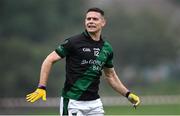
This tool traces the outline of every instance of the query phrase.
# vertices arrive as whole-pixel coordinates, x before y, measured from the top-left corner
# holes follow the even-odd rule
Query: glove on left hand
[[[43,101],[46,101],[46,90],[45,89],[37,88],[35,92],[31,93],[26,96],[26,101],[29,102],[33,103],[34,102],[41,98],[42,98]]]

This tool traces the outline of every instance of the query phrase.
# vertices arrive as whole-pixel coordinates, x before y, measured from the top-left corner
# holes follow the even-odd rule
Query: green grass
[[[106,114],[109,115],[121,115],[119,114],[124,115],[175,115],[180,114],[180,105],[148,105],[146,106],[141,106],[136,109],[133,108],[129,106],[119,106],[105,107]]]
[[[109,107],[109,106],[104,108],[106,113],[104,114],[107,115],[180,115],[180,103],[179,105],[175,105],[175,104],[173,105],[151,105],[141,106],[136,109],[135,109],[130,106],[115,106]],[[53,108],[10,108],[6,109],[4,108],[0,108],[0,114],[9,115],[13,114],[16,115],[49,115],[58,115],[59,111],[59,108],[57,107]]]

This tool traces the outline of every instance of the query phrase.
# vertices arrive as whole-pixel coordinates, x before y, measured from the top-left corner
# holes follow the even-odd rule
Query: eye
[[[96,21],[100,20],[98,18],[94,17],[89,17],[85,19],[89,21],[91,20]]]
[[[85,19],[88,20],[88,21],[92,19],[89,17]]]
[[[93,18],[94,21],[98,21],[100,19],[96,18]]]

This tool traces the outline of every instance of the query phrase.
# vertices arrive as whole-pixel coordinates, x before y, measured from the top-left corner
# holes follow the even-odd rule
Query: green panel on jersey
[[[71,87],[70,91],[69,91],[65,94],[67,95],[63,97],[69,96],[70,98],[78,100],[80,96],[81,96],[84,91],[86,91],[89,86],[93,81],[94,80],[89,80],[89,78],[87,77],[81,77],[80,79],[76,81],[74,85]],[[90,78],[92,78],[91,76]]]

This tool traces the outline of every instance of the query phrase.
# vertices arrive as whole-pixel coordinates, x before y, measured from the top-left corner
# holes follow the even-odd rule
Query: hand
[[[128,97],[127,95],[128,100],[132,103],[134,108],[135,108],[140,104],[140,100],[138,96],[132,93],[129,93]]]
[[[33,103],[34,102],[41,98],[42,98],[43,101],[46,101],[46,90],[44,89],[39,88],[37,89],[36,90],[36,91],[32,93],[27,95],[26,97],[26,101],[29,102]]]

